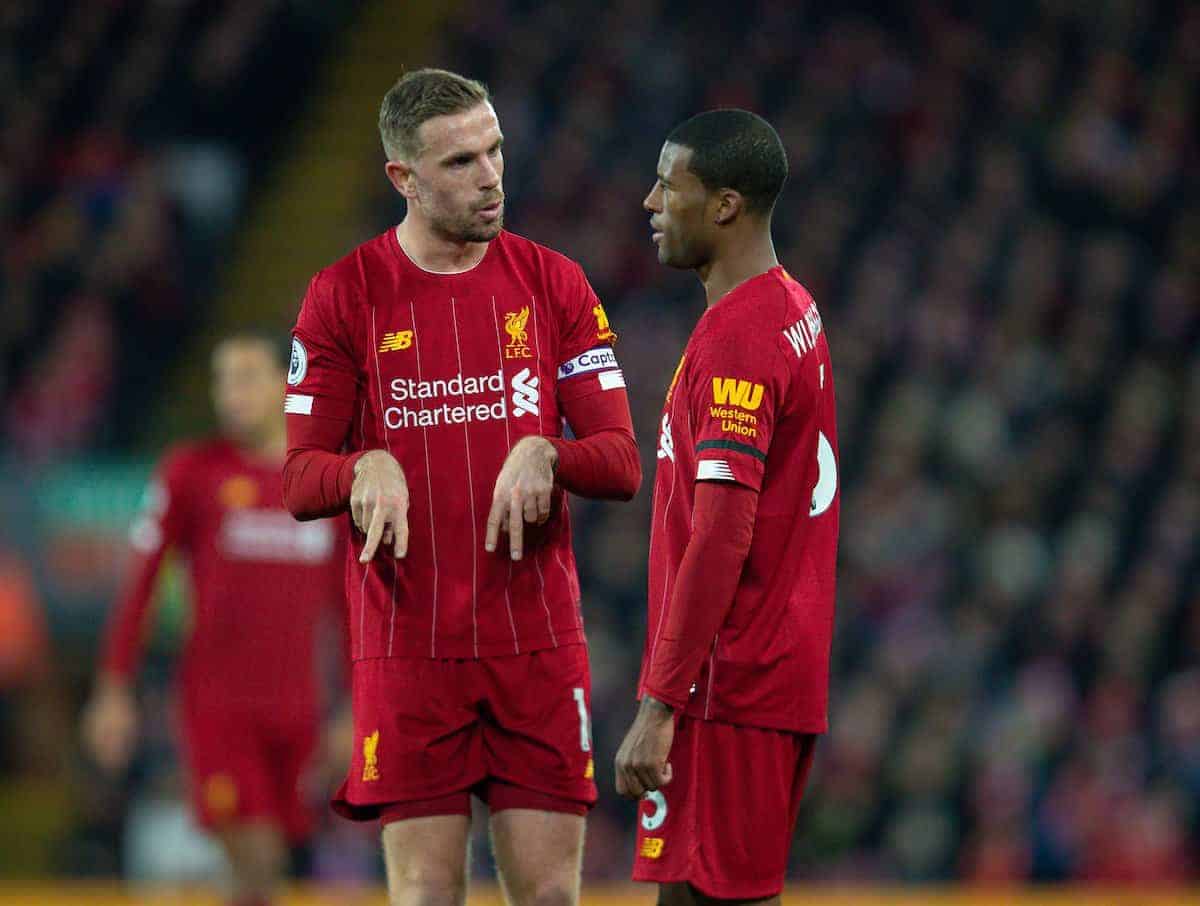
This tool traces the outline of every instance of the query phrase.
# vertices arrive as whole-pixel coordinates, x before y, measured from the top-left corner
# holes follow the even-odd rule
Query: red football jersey
[[[649,565],[649,617],[642,673],[645,678],[670,605],[675,577],[690,537],[695,481],[733,481],[759,491],[754,535],[731,608],[694,686],[686,713],[705,719],[799,732],[823,732],[827,725],[828,678],[834,611],[834,582],[839,513],[835,403],[829,353],[816,305],[801,285],[778,267],[740,285],[704,313],[692,334],[669,389],[661,421]]]
[[[429,274],[410,261],[391,228],[316,275],[310,285],[295,329],[286,408],[290,420],[328,418],[348,423],[344,450],[386,449],[402,464],[410,493],[408,553],[401,561],[382,548],[369,565],[357,562],[365,537],[355,530],[348,556],[347,587],[354,657],[476,657],[519,653],[584,641],[580,597],[565,500],[557,494],[548,524],[527,530],[525,558],[513,563],[505,543],[489,555],[482,545],[495,482],[509,449],[525,435],[562,436],[562,405],[602,392],[624,393],[624,380],[611,347],[614,336],[602,307],[579,266],[562,255],[509,232],[499,234],[475,268],[460,274]]]
[[[221,707],[262,709],[280,717],[313,718],[319,704],[314,630],[330,614],[344,624],[342,581],[344,534],[331,519],[299,524],[283,506],[280,463],[249,458],[230,442],[216,440],[177,448],[163,459],[147,492],[143,513],[132,527],[131,538],[136,555],[130,577],[111,618],[103,656],[103,669],[128,677],[136,669],[157,574],[164,555],[172,549],[183,555],[189,578],[191,618],[180,666],[181,693],[195,703],[219,703]]]

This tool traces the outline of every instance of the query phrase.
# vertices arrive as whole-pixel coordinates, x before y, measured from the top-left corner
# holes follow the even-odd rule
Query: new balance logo
[[[379,347],[380,352],[398,351],[407,349],[412,346],[414,336],[414,332],[410,330],[388,332],[384,334]]]
[[[762,401],[764,390],[763,385],[744,380],[730,378],[714,377],[712,381],[713,391],[713,400],[716,405],[732,405],[751,411],[758,409]]]
[[[540,395],[538,388],[540,378],[531,376],[530,369],[524,368],[511,379],[512,392],[512,413],[514,417],[520,417],[526,414],[538,416]]]
[[[670,424],[670,415],[668,413],[663,415],[662,419],[658,450],[657,451],[657,459],[668,459],[673,463],[675,460],[673,441]]]

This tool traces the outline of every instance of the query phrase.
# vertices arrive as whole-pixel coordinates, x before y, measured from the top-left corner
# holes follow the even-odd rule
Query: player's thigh
[[[471,688],[476,667],[470,662],[416,658],[378,658],[355,662],[353,669],[353,715],[356,739],[346,780],[333,799],[334,811],[353,820],[376,820],[391,804],[431,800],[465,793],[487,777],[478,711]],[[421,817],[432,813],[426,812],[402,817]]]
[[[510,901],[516,906],[571,906],[578,902],[585,823],[583,815],[552,811],[512,808],[493,813],[490,820],[493,851],[502,883]]]
[[[383,825],[382,838],[389,894],[391,904],[419,904],[423,906],[455,906],[465,900],[470,819],[467,815],[435,815],[391,822]]]
[[[545,808],[537,802],[510,801],[507,805],[538,810],[586,812],[597,800],[590,726],[590,679],[586,645],[573,645],[526,654],[487,659],[483,664],[485,674],[486,716],[482,723],[488,778],[511,786],[574,804],[579,808]],[[496,811],[496,805],[489,797],[488,804]]]

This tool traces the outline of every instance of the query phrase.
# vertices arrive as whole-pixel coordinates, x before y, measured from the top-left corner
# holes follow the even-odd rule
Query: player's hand
[[[647,791],[655,790],[670,783],[673,775],[672,767],[668,760],[674,736],[674,713],[670,707],[647,695],[643,697],[637,714],[619,749],[615,759],[616,791],[623,797],[638,799]]]
[[[127,767],[135,751],[139,723],[137,705],[132,689],[127,683],[110,677],[102,677],[83,713],[82,728],[83,741],[88,752],[106,774],[119,774]]]
[[[557,461],[557,451],[545,437],[531,436],[522,439],[510,451],[501,469],[494,488],[493,501],[487,522],[485,548],[489,553],[496,550],[499,534],[507,530],[512,560],[520,560],[523,554],[524,523],[544,524],[551,514],[551,500],[554,484],[554,468]]]
[[[355,464],[355,476],[351,492],[350,504],[352,517],[356,527],[367,536],[359,559],[362,564],[370,562],[380,545],[393,545],[394,557],[403,558],[407,552],[409,534],[407,516],[409,504],[409,493],[403,471],[397,460],[384,450],[373,450],[362,456]]]

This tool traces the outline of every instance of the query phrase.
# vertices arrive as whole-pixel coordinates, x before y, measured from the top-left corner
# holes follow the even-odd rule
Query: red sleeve
[[[590,395],[563,403],[563,412],[577,439],[550,438],[558,454],[556,480],[567,490],[582,497],[629,500],[636,494],[641,481],[641,465],[633,430],[628,400],[624,389]]]
[[[165,555],[171,547],[187,543],[186,530],[189,517],[189,504],[186,494],[188,465],[184,456],[178,454],[164,460],[146,490],[141,512],[131,528],[130,538],[133,552],[130,568],[109,618],[101,658],[101,671],[125,679],[131,679],[139,665],[145,638],[148,616],[153,603],[157,577]]]
[[[679,568],[666,623],[640,691],[680,710],[687,705],[691,688],[732,605],[741,572],[751,544],[758,499],[757,492],[739,484],[699,482],[696,487],[693,530]]]
[[[636,492],[641,482],[641,469],[623,377],[611,344],[617,340],[604,309],[578,264],[561,258],[561,266],[551,270],[550,291],[561,315],[558,327],[556,390],[559,408],[577,439],[550,438],[559,455],[556,477],[559,484],[571,492],[584,497],[629,500]]]
[[[355,464],[364,451],[346,452],[358,388],[358,370],[354,339],[338,306],[337,289],[322,271],[311,283],[294,330],[285,401],[288,435],[288,453],[283,472],[284,503],[296,518],[304,520],[334,515],[347,509]]]
[[[708,346],[699,354],[689,386],[689,405],[694,431],[698,481],[736,482],[757,491],[761,489],[766,458],[776,421],[783,407],[790,376],[777,348],[764,345],[757,331],[740,331]]]

